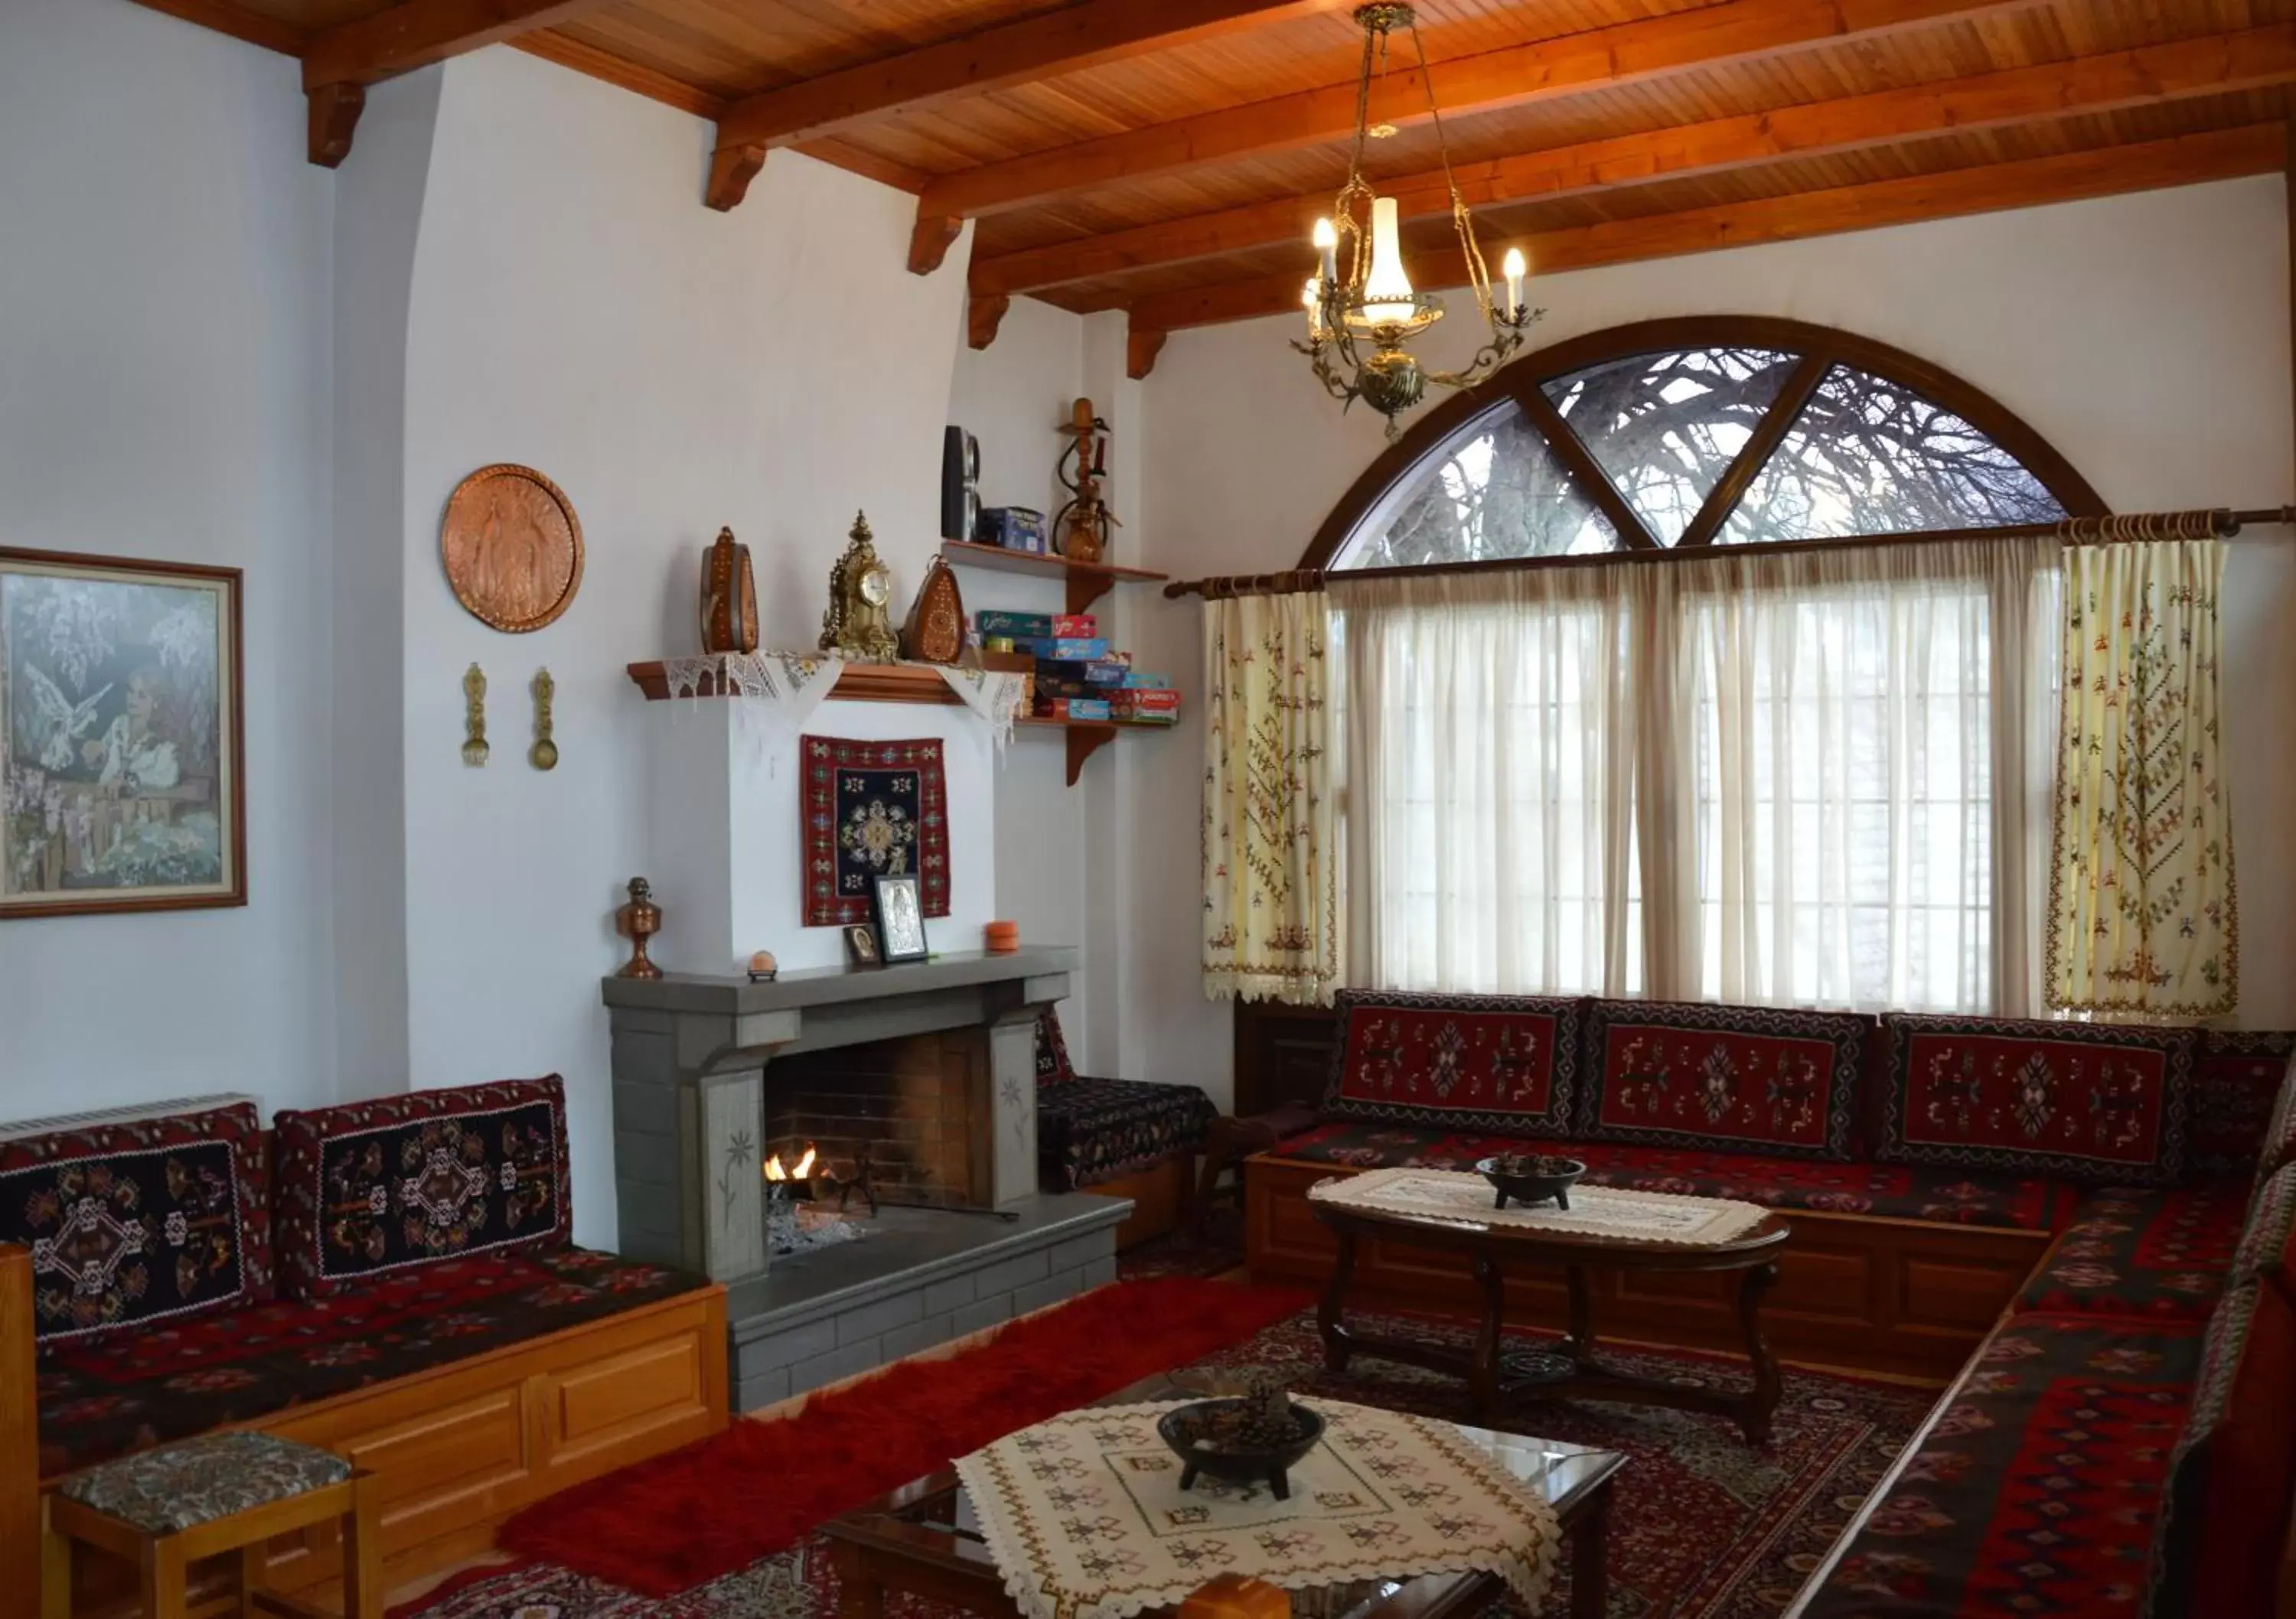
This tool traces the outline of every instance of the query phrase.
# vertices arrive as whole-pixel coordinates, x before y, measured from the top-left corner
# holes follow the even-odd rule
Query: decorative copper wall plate
[[[532,469],[508,463],[483,467],[463,480],[447,503],[440,539],[442,559],[451,588],[465,609],[493,628],[514,634],[534,631],[552,623],[570,607],[582,580],[584,549],[579,523],[570,503],[554,483]]]

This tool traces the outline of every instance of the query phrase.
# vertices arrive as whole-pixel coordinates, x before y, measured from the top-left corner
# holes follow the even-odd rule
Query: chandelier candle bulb
[[[1511,320],[1519,317],[1523,307],[1522,287],[1527,267],[1524,256],[1519,248],[1509,248],[1503,260],[1503,273],[1506,288],[1506,316]]]
[[[1414,315],[1414,291],[1400,258],[1397,200],[1390,198],[1374,198],[1372,204],[1372,264],[1364,290],[1366,301],[1363,315],[1374,323],[1402,323]]]
[[[1326,283],[1335,283],[1337,280],[1336,260],[1338,242],[1337,230],[1329,217],[1318,217],[1314,225],[1310,241],[1319,253],[1322,280]]]
[[[1310,341],[1320,341],[1324,335],[1322,315],[1323,282],[1317,277],[1309,277],[1303,290],[1303,305],[1306,309]]]

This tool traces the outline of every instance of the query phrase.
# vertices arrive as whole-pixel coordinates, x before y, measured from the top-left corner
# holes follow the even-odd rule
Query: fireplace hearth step
[[[1133,1210],[1130,1199],[1072,1193],[1032,1196],[1006,1206],[1012,1220],[969,1220],[943,1212],[884,1207],[863,1239],[775,1259],[769,1271],[728,1288],[729,1370],[735,1409],[751,1411],[1070,1297],[1115,1279],[1115,1229]]]

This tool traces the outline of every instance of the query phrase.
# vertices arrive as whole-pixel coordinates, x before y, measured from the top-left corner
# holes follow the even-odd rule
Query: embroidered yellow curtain
[[[1336,729],[1329,702],[1329,617],[1325,595],[1318,592],[1208,601],[1204,605],[1206,748],[1201,833],[1204,988],[1208,997],[1325,1004],[1342,981]]]
[[[2064,555],[2064,655],[2046,976],[2049,1005],[2062,1010],[2202,1018],[2232,1012],[2238,1000],[2237,905],[2220,722],[2218,602],[2226,546],[2214,538],[2069,547]]]

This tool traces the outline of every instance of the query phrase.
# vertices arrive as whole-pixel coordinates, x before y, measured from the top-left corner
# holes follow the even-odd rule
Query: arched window
[[[1615,328],[1538,351],[1430,415],[1376,462],[1328,518],[1300,565],[1349,569],[1589,553],[1628,549],[1774,543],[2046,524],[2106,511],[2088,484],[2028,425],[1977,388],[1914,356],[1851,334],[1778,319],[1705,316]]]

